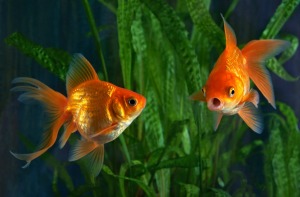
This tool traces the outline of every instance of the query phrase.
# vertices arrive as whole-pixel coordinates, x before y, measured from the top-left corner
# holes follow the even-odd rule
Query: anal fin
[[[88,154],[85,158],[87,165],[88,166],[86,166],[91,176],[94,177],[98,176],[103,166],[104,156],[104,145],[102,144],[98,144],[98,145],[93,151]]]
[[[77,142],[71,151],[71,153],[69,157],[69,161],[75,161],[83,157],[88,154],[92,151],[97,147],[97,144],[95,142],[86,140],[82,139],[84,140],[78,140]]]
[[[67,123],[65,127],[65,131],[64,132],[59,140],[59,148],[62,149],[65,145],[71,134],[77,130],[76,124],[71,121]]]

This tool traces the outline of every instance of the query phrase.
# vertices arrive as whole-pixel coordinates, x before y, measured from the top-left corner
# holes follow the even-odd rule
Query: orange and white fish
[[[89,160],[90,172],[92,176],[97,176],[100,172],[103,164],[104,154],[104,144],[116,139],[131,123],[142,111],[146,104],[146,100],[142,95],[126,89],[118,87],[110,83],[99,80],[97,74],[90,63],[80,54],[76,54],[73,58],[68,71],[66,79],[67,92],[68,98],[53,90],[41,82],[35,79],[22,77],[14,79],[12,83],[19,83],[26,84],[12,88],[12,91],[22,91],[26,92],[19,96],[19,101],[25,101],[29,99],[34,99],[42,103],[45,107],[50,118],[45,137],[41,144],[41,149],[33,153],[27,154],[20,154],[12,153],[12,155],[21,160],[25,160],[27,163],[24,167],[28,166],[32,160],[38,157],[49,149],[56,141],[59,129],[63,126],[65,130],[60,139],[60,148],[63,148],[70,135],[74,132],[78,130],[82,137],[74,146],[69,157],[69,161],[75,161],[87,155]]]
[[[250,79],[251,79],[271,105],[275,108],[275,101],[272,84],[268,70],[264,66],[265,61],[283,51],[290,43],[282,40],[254,40],[249,42],[241,51],[237,46],[235,33],[223,17],[226,42],[226,48],[219,57],[204,86],[201,91],[194,93],[191,97],[191,99],[207,102],[208,109],[215,112],[214,125],[214,129],[216,130],[220,122],[223,115],[232,115],[237,113],[254,132],[261,133],[263,129],[263,121],[258,110],[259,96],[258,92],[250,88]]]

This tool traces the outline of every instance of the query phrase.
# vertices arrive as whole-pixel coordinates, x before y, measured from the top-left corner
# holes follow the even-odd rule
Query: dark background
[[[4,42],[4,38],[17,30],[30,39],[43,46],[60,48],[70,53],[81,52],[90,61],[97,71],[101,71],[100,62],[96,55],[92,37],[88,35],[89,27],[83,6],[81,1],[73,0],[50,1],[38,0],[0,0],[0,158],[0,196],[53,196],[51,184],[53,174],[52,170],[45,166],[41,159],[35,159],[27,169],[20,168],[24,163],[10,156],[9,150],[24,153],[25,149],[18,136],[19,131],[37,143],[40,136],[40,132],[42,128],[40,108],[38,105],[25,105],[17,101],[17,95],[10,92],[12,78],[22,76],[32,77],[40,80],[54,89],[65,94],[65,83],[11,46],[7,46]],[[258,39],[281,1],[277,0],[241,0],[228,21],[236,32],[238,43],[245,43],[253,39]],[[110,11],[95,0],[91,0],[90,2],[98,26],[109,25],[108,30],[101,32],[102,46],[111,82],[122,87],[122,81],[118,53],[116,18]],[[300,81],[294,82],[287,82],[272,74],[272,77],[276,100],[287,103],[295,110],[296,116],[300,117]],[[295,12],[284,26],[280,33],[294,34],[300,39],[300,7]],[[213,1],[211,11],[217,23],[222,25],[220,13],[225,13],[231,1],[226,0],[222,1]],[[300,76],[300,50],[298,49],[296,55],[284,65],[292,76]],[[67,161],[68,149],[59,150],[56,144],[50,151],[57,158],[63,162]]]

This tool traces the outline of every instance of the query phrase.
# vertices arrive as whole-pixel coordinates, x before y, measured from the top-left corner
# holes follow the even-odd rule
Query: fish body
[[[12,153],[16,158],[27,161],[26,168],[32,160],[38,157],[49,149],[55,142],[60,128],[64,125],[64,133],[62,134],[59,142],[60,148],[63,148],[68,139],[72,133],[78,131],[83,139],[77,141],[70,154],[69,161],[74,161],[86,156],[90,159],[89,169],[92,176],[97,176],[102,168],[104,156],[104,144],[116,139],[131,123],[142,111],[146,104],[146,99],[141,95],[132,91],[119,87],[107,82],[99,80],[98,76],[88,61],[81,54],[76,54],[71,62],[66,81],[67,85],[67,98],[61,94],[53,90],[41,82],[31,78],[16,78],[12,83],[19,83],[28,84],[14,87],[12,91],[26,91],[19,98],[20,101],[25,101],[29,99],[34,99],[39,101],[44,105],[49,116],[49,123],[44,140],[42,142],[41,149],[33,153],[27,154],[20,154]]]
[[[206,102],[209,110],[214,111],[214,129],[216,130],[220,122],[223,115],[231,115],[238,114],[252,130],[258,133],[261,133],[263,129],[263,123],[262,118],[257,108],[259,101],[259,95],[257,91],[250,88],[250,79],[251,79],[271,105],[275,108],[275,100],[270,75],[264,64],[267,59],[272,57],[283,51],[289,44],[288,42],[281,40],[256,40],[250,41],[241,51],[237,46],[235,34],[233,30],[223,17],[224,25],[224,29],[226,41],[226,48],[219,57],[213,69],[210,74],[206,83],[203,87],[201,91],[197,92],[191,96],[191,99]]]

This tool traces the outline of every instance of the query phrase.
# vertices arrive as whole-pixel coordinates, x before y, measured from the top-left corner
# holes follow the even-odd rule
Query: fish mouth
[[[210,99],[207,103],[207,107],[208,105],[209,110],[214,111],[218,111],[222,110],[223,106],[223,104],[220,99],[217,98],[214,98]]]

